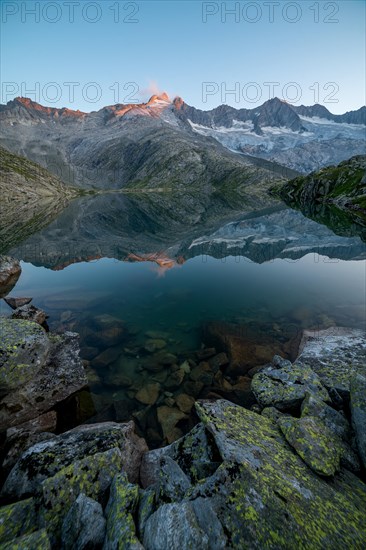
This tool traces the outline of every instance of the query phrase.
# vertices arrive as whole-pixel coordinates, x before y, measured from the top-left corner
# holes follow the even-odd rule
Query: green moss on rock
[[[1,507],[0,510],[0,544],[11,540],[25,534],[33,532],[36,528],[36,516],[34,499],[30,498],[16,503]]]

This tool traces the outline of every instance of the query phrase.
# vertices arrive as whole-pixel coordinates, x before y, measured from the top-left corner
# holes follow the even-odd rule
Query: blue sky
[[[166,90],[171,96],[180,95],[188,103],[207,110],[224,102],[237,107],[255,107],[275,95],[294,104],[322,103],[332,112],[339,113],[358,108],[365,103],[365,2],[361,0],[327,1],[300,0],[292,2],[282,0],[270,1],[215,2],[187,1],[128,1],[104,0],[100,2],[55,0],[33,1],[1,0],[2,15],[1,62],[1,103],[20,95],[25,95],[45,105],[93,111],[107,104],[137,102],[146,99],[155,89]]]

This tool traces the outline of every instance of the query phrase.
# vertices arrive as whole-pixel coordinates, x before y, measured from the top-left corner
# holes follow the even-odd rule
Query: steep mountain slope
[[[355,156],[348,160],[341,163],[337,166],[332,166],[313,173],[305,177],[299,177],[276,189],[276,193],[289,204],[293,204],[302,208],[306,208],[315,203],[324,203],[332,205],[347,213],[359,222],[364,225],[366,224],[366,156]]]
[[[0,254],[24,239],[28,235],[35,231],[47,226],[70,202],[74,198],[80,194],[80,190],[64,185],[61,181],[39,165],[25,158],[14,155],[0,146]]]

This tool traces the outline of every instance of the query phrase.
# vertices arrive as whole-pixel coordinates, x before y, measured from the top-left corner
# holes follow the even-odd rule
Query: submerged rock
[[[301,404],[304,399],[306,394],[314,395],[325,401],[330,401],[328,393],[320,379],[310,367],[306,365],[296,363],[292,364],[288,361],[279,362],[275,356],[275,364],[265,368],[258,373],[252,378],[251,388],[260,405],[264,407],[269,407],[273,406],[282,411],[294,411],[299,410]]]
[[[328,329],[319,331],[304,331],[303,337],[300,347],[301,353],[296,361],[311,368],[319,377],[327,388],[335,389],[344,399],[349,400],[351,378],[358,373],[366,375],[366,340],[364,331],[356,329],[337,327],[332,327]]]
[[[157,412],[158,420],[161,426],[165,440],[169,443],[171,443],[183,435],[181,431],[177,426],[178,422],[184,419],[188,419],[187,415],[180,410],[174,407],[162,406],[157,408]]]

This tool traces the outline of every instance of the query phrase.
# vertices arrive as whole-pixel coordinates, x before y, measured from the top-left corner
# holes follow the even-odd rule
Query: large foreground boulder
[[[2,337],[0,344],[0,430],[5,430],[10,427],[32,420],[50,409],[55,405],[87,385],[87,378],[79,354],[78,334],[67,332],[61,335],[47,335],[43,329],[36,323],[19,319],[0,318],[0,333]]]
[[[20,499],[25,495],[38,494],[43,490],[43,482],[74,463],[89,457],[92,463],[95,453],[103,453],[112,449],[118,449],[121,453],[121,466],[127,474],[130,481],[135,483],[138,479],[140,464],[143,453],[148,450],[145,441],[134,433],[134,422],[123,424],[108,422],[106,423],[80,426],[72,430],[46,441],[33,446],[22,455],[8,476],[2,490],[1,496]]]

